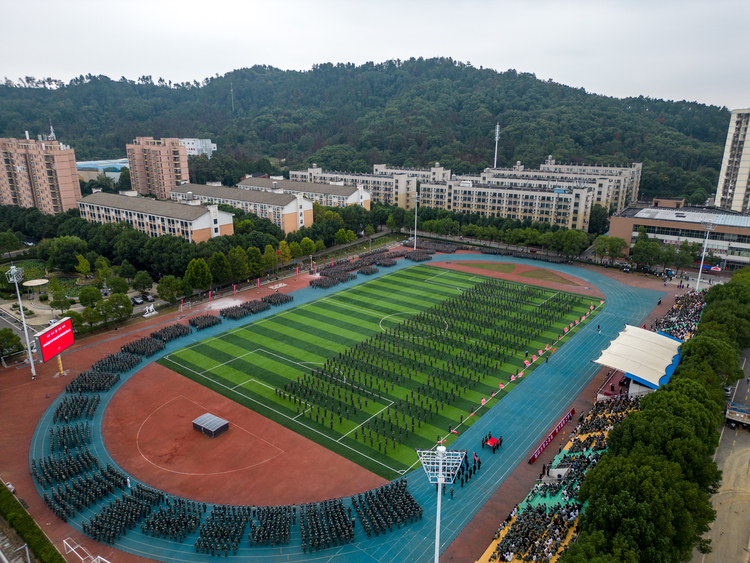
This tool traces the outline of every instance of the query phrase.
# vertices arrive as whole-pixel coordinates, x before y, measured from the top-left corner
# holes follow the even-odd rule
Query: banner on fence
[[[575,409],[573,408],[562,418],[546,438],[532,454],[528,461],[529,464],[533,464],[552,441],[559,432],[572,417],[575,413]]]

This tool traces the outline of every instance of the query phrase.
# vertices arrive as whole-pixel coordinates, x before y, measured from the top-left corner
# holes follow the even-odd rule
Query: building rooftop
[[[171,192],[185,194],[189,192],[201,196],[218,198],[228,200],[234,200],[246,202],[277,206],[285,206],[297,199],[293,194],[272,192],[268,191],[252,190],[221,186],[213,186],[194,184],[183,184],[172,188]]]
[[[273,180],[269,178],[248,178],[239,182],[238,187],[248,188],[252,189],[273,190],[273,189],[294,191],[295,192],[318,193],[326,195],[343,196],[349,196],[357,192],[357,188],[353,186],[341,186],[322,183],[317,183],[299,182],[288,180]]]
[[[633,217],[637,218],[692,223],[698,223],[710,221],[717,225],[732,227],[750,228],[750,216],[740,214],[716,208],[684,207],[679,209],[673,208],[637,208],[629,207],[618,215],[622,217]]]
[[[162,216],[182,220],[193,221],[205,215],[208,211],[204,206],[196,206],[141,197],[133,197],[100,192],[88,196],[77,202],[109,207],[146,214]]]

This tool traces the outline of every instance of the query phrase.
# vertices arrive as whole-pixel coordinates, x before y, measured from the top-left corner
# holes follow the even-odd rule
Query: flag
[[[543,355],[543,350],[540,349],[538,352],[538,355],[541,356]]]
[[[511,381],[515,381],[515,375],[511,375],[510,380]]]
[[[299,273],[299,267],[296,267],[296,274],[298,277]]]
[[[503,383],[499,383],[499,388],[501,391],[504,387],[504,384]]]
[[[208,293],[209,297],[209,301],[211,302],[212,298],[212,293],[210,289]]]
[[[459,434],[456,430],[452,429],[451,432],[457,435]]]
[[[600,305],[604,303],[604,300],[601,300],[600,303]]]
[[[550,345],[548,344],[546,344],[545,349],[546,351],[550,350]]]
[[[553,355],[555,353],[556,349],[557,348],[553,348],[552,351]]]
[[[572,323],[569,324],[570,328],[573,328],[574,324]]]
[[[518,376],[519,378],[523,376],[524,374],[524,372],[522,371],[518,374],[517,378]]]
[[[568,331],[568,327],[564,327],[564,332],[567,333]]]
[[[491,395],[491,397],[495,397],[496,393],[497,392],[493,392]]]
[[[590,310],[593,310],[594,309],[593,304],[591,307],[590,305]]]
[[[590,302],[590,305],[593,306],[593,302],[594,301]]]
[[[579,322],[577,318],[575,321],[576,326],[578,323],[579,325]]]
[[[441,440],[436,443],[440,444],[446,443],[446,440]]]
[[[532,355],[532,362],[535,362],[537,360],[537,356],[536,355]]]
[[[258,278],[257,281],[257,288],[260,289],[260,278]]]
[[[486,399],[484,398],[481,399],[481,404],[484,405],[485,405],[486,401]]]
[[[474,461],[478,461],[479,458],[478,457],[474,451],[473,454]]]
[[[276,253],[278,256],[280,253],[280,252],[277,248]]]
[[[529,367],[530,363],[528,360],[524,360],[524,363],[526,367]]]

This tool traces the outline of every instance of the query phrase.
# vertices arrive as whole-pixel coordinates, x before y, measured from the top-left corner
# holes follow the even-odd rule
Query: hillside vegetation
[[[321,64],[308,71],[285,71],[260,65],[190,83],[174,84],[145,75],[136,81],[87,75],[67,83],[29,78],[0,85],[0,136],[21,137],[26,129],[33,135],[47,130],[50,118],[60,139],[74,146],[78,160],[123,157],[126,144],[137,136],[211,137],[225,154],[248,159],[268,157],[290,167],[308,166],[313,162],[330,169],[369,171],[373,162],[400,166],[425,166],[437,161],[459,173],[477,172],[493,162],[495,122],[501,123],[498,164],[506,167],[518,161],[535,169],[550,153],[557,161],[627,165],[635,160],[644,162],[642,197],[687,195],[696,201],[715,190],[729,119],[728,109],[695,103],[664,101],[641,97],[620,99],[597,95],[512,70],[500,73],[490,69],[478,69],[448,58],[420,59],[374,64]],[[230,88],[234,94],[234,112]]]

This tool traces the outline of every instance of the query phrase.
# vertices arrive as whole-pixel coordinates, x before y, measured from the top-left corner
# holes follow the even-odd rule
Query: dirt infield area
[[[123,469],[148,485],[173,494],[208,503],[248,505],[278,505],[314,502],[342,496],[348,496],[386,484],[386,480],[319,445],[223,396],[160,365],[151,363],[125,383],[111,401],[104,418],[104,440],[110,454]],[[229,430],[214,439],[192,428],[192,420],[207,412],[229,421]]]

